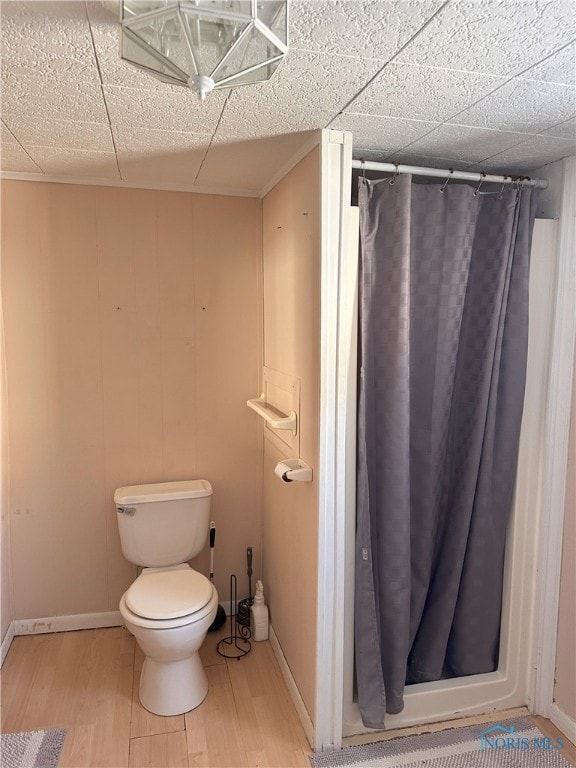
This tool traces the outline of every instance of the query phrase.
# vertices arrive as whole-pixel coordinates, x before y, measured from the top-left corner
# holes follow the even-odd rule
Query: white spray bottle
[[[253,603],[250,609],[250,623],[253,640],[258,641],[268,640],[269,632],[269,617],[268,608],[265,604],[264,599],[263,581],[258,580],[256,584],[256,590]]]

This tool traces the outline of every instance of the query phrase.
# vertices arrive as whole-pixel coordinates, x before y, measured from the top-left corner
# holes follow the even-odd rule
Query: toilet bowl
[[[145,568],[121,598],[119,609],[126,627],[132,633],[146,656],[140,679],[140,700],[143,706],[152,713],[165,716],[183,714],[198,706],[204,699],[208,690],[208,682],[198,652],[215,617],[218,605],[218,595],[211,581],[185,564],[167,567]]]

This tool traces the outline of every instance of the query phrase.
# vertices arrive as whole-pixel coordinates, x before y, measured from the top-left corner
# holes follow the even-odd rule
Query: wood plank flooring
[[[50,728],[66,728],[67,734],[58,768],[309,768],[310,749],[269,642],[253,643],[253,651],[241,661],[225,660],[215,652],[217,641],[228,632],[226,626],[219,633],[209,634],[201,652],[209,681],[209,694],[201,706],[183,716],[160,717],[147,712],[138,701],[138,688],[143,656],[131,635],[122,628],[103,629],[17,637],[13,642],[2,669],[1,722],[3,732],[29,731]],[[455,726],[451,721],[381,735],[385,738]],[[556,739],[561,733],[547,720],[535,716],[534,721],[546,735]],[[576,765],[576,750],[567,739],[563,753],[569,762]],[[378,740],[376,734],[345,739],[347,745]],[[480,718],[464,720],[457,725],[498,720],[502,712]],[[516,716],[524,714],[524,710],[507,714]]]
[[[59,764],[59,768],[301,768],[309,768],[310,749],[269,642],[252,643],[252,652],[240,661],[223,659],[215,651],[217,641],[228,632],[225,628],[208,636],[200,653],[209,679],[209,694],[201,706],[189,713],[175,717],[159,717],[147,712],[138,701],[138,688],[143,656],[131,635],[122,627],[19,637],[15,638],[2,668],[1,719],[3,732],[29,731],[50,728],[66,728],[67,734]]]

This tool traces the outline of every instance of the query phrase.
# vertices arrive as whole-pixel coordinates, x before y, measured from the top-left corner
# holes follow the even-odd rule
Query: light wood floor
[[[208,635],[201,653],[209,681],[209,693],[202,705],[188,714],[175,717],[159,717],[147,712],[138,701],[138,683],[143,657],[132,636],[121,627],[18,637],[14,639],[2,669],[2,732],[30,731],[51,728],[66,728],[67,734],[58,768],[146,768],[150,766],[161,768],[236,768],[260,766],[264,768],[309,768],[310,749],[269,642],[252,643],[252,652],[240,661],[226,660],[215,652],[217,640],[226,634],[226,629]]]
[[[228,632],[226,628],[208,636],[200,653],[209,679],[209,694],[201,706],[186,715],[161,718],[148,712],[138,702],[138,686],[143,657],[132,636],[121,628],[16,637],[13,642],[2,669],[1,720],[3,732],[29,731],[50,728],[66,728],[67,734],[58,768],[193,768],[309,768],[309,746],[269,643],[253,643],[253,651],[241,661],[225,660],[215,652],[217,641]],[[431,725],[381,735],[386,738],[420,732],[500,719],[502,712],[480,718]],[[536,716],[535,721],[545,735],[556,738],[562,734],[548,721]],[[564,757],[576,765],[574,746],[565,739]],[[345,740],[348,745],[378,740],[376,734]],[[523,712],[509,712],[509,716],[523,716]]]

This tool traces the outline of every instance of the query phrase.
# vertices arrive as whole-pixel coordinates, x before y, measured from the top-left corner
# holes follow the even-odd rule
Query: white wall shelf
[[[248,400],[246,405],[263,418],[270,427],[274,429],[289,430],[295,435],[297,428],[297,417],[295,411],[291,411],[288,415],[283,414],[271,406],[266,401],[264,394],[257,398]]]

